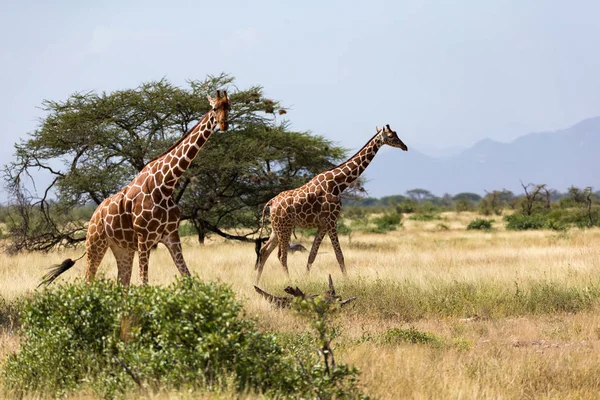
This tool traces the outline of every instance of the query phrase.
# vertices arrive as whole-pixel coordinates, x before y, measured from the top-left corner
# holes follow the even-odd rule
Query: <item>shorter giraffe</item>
[[[337,235],[337,222],[341,209],[341,201],[340,196],[344,190],[358,178],[370,163],[380,148],[385,144],[407,151],[407,147],[398,137],[395,131],[387,125],[381,129],[377,127],[375,136],[360,150],[346,161],[338,166],[317,175],[304,185],[296,189],[285,191],[268,201],[263,209],[262,220],[263,227],[267,208],[270,208],[270,216],[272,228],[272,233],[267,242],[259,252],[255,267],[257,271],[256,284],[258,284],[265,263],[272,251],[278,246],[278,255],[284,271],[289,275],[287,264],[287,257],[288,247],[293,228],[297,226],[303,228],[318,228],[309,256],[307,266],[308,273],[317,255],[318,249],[326,233],[329,235],[342,273],[346,273],[344,259]]]

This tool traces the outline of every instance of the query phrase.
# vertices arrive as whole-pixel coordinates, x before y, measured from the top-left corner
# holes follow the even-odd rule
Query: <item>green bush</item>
[[[296,360],[304,356],[284,349],[276,335],[259,331],[254,320],[244,318],[241,307],[230,288],[222,284],[204,283],[195,277],[184,277],[168,287],[134,286],[127,290],[111,281],[99,280],[91,284],[70,284],[43,291],[26,301],[22,313],[22,346],[19,352],[8,357],[3,373],[5,385],[12,395],[41,394],[59,397],[77,390],[92,390],[99,396],[113,398],[140,387],[153,390],[202,388],[206,390],[233,389],[241,393],[261,393],[268,397],[311,396],[315,387],[323,388],[322,398],[333,398],[333,388],[350,388],[346,382],[356,380],[357,372],[348,366],[325,378],[321,375],[322,365],[318,362],[301,367]]]
[[[387,214],[379,217],[375,218],[371,221],[375,224],[374,228],[369,229],[370,232],[377,233],[384,233],[395,230],[402,225],[402,215],[397,213]]]
[[[424,221],[441,220],[441,216],[437,214],[427,213],[417,213],[419,214],[414,214],[409,217],[410,220],[419,221]]]
[[[338,220],[337,225],[337,233],[341,236],[346,236],[351,234],[352,232],[352,228],[351,228],[342,220]]]
[[[387,344],[396,345],[400,343],[423,344],[428,344],[438,348],[443,346],[444,342],[443,338],[428,332],[422,332],[411,326],[409,329],[405,329],[393,328],[386,331],[377,338],[377,341],[382,344]]]
[[[402,202],[396,205],[396,209],[397,213],[412,213],[416,211],[418,207],[418,203],[416,201],[412,200],[408,200],[402,201]]]
[[[515,214],[504,216],[504,220],[507,222],[506,227],[507,230],[531,230],[542,229],[546,228],[546,219],[544,215],[538,214],[529,215]]]
[[[456,200],[454,204],[455,211],[458,212],[473,211],[475,210],[475,206],[473,202],[471,200],[464,198],[459,198],[461,199]]]
[[[481,218],[477,218],[469,223],[467,227],[467,230],[479,230],[490,231],[492,228],[492,224],[494,220],[485,219]]]

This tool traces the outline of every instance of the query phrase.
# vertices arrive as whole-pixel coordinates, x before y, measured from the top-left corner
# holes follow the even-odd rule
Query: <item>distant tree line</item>
[[[587,227],[600,226],[600,191],[594,191],[592,187],[581,188],[571,187],[565,192],[549,188],[545,184],[521,183],[523,191],[517,194],[505,189],[488,191],[482,196],[476,193],[464,192],[455,195],[445,194],[439,198],[426,189],[418,188],[409,190],[403,195],[395,195],[378,198],[369,197],[352,199],[346,202],[345,213],[351,216],[362,215],[366,213],[387,213],[391,212],[402,213],[433,214],[445,211],[468,212],[476,212],[484,216],[504,216],[508,229],[551,229],[560,230],[575,226],[583,228]],[[427,220],[426,216],[420,219]]]

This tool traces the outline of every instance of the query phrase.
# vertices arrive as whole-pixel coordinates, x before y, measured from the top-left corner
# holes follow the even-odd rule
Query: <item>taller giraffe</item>
[[[160,242],[167,247],[177,268],[182,275],[191,275],[183,257],[178,231],[180,211],[172,196],[177,182],[188,168],[202,147],[209,139],[217,125],[223,131],[228,130],[228,119],[230,104],[226,91],[217,91],[215,99],[208,97],[211,109],[200,121],[165,152],[149,162],[131,182],[120,191],[102,202],[91,217],[87,231],[86,242],[87,265],[86,276],[87,281],[93,280],[106,251],[110,248],[116,259],[119,278],[123,285],[129,285],[131,277],[134,255],[137,250],[139,258],[140,280],[144,283],[148,283],[148,260],[151,247]],[[42,283],[50,283],[75,264],[75,260],[68,259],[44,276]]]
[[[270,216],[272,228],[272,233],[269,239],[260,251],[255,267],[257,271],[256,284],[258,284],[264,265],[275,246],[279,246],[278,255],[284,270],[289,275],[287,264],[287,252],[292,230],[296,226],[303,228],[318,228],[309,256],[307,266],[307,272],[309,272],[325,233],[328,233],[342,272],[346,273],[344,259],[337,235],[337,220],[341,210],[341,201],[340,196],[344,190],[358,178],[371,162],[380,148],[385,144],[407,151],[407,147],[398,137],[395,131],[387,125],[381,129],[377,127],[375,136],[369,140],[365,146],[346,161],[338,166],[317,175],[304,185],[296,189],[285,191],[268,201],[263,210],[262,225],[264,221],[266,211],[270,206]]]

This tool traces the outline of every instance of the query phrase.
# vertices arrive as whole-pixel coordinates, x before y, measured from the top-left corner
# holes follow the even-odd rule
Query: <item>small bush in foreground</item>
[[[276,336],[258,331],[254,320],[245,319],[231,289],[223,284],[204,283],[197,278],[184,277],[168,287],[134,286],[127,290],[113,282],[99,280],[91,284],[70,284],[41,292],[26,302],[22,314],[22,349],[9,357],[3,371],[5,387],[17,396],[35,392],[58,397],[73,391],[91,389],[103,397],[112,398],[133,390],[192,389],[198,387],[208,390],[233,389],[240,393],[260,393],[268,397],[310,396],[314,387],[339,388],[338,382],[345,382],[346,376],[355,379],[357,374],[349,367],[327,377],[329,386],[322,384],[323,374],[319,375],[320,364],[307,364],[305,373],[297,361],[299,355],[286,352]],[[322,398],[341,397],[340,393],[324,390]],[[341,389],[352,388],[345,383]]]
[[[485,219],[481,218],[477,218],[469,223],[467,227],[467,230],[481,230],[488,231],[492,230],[492,224],[494,220]]]

